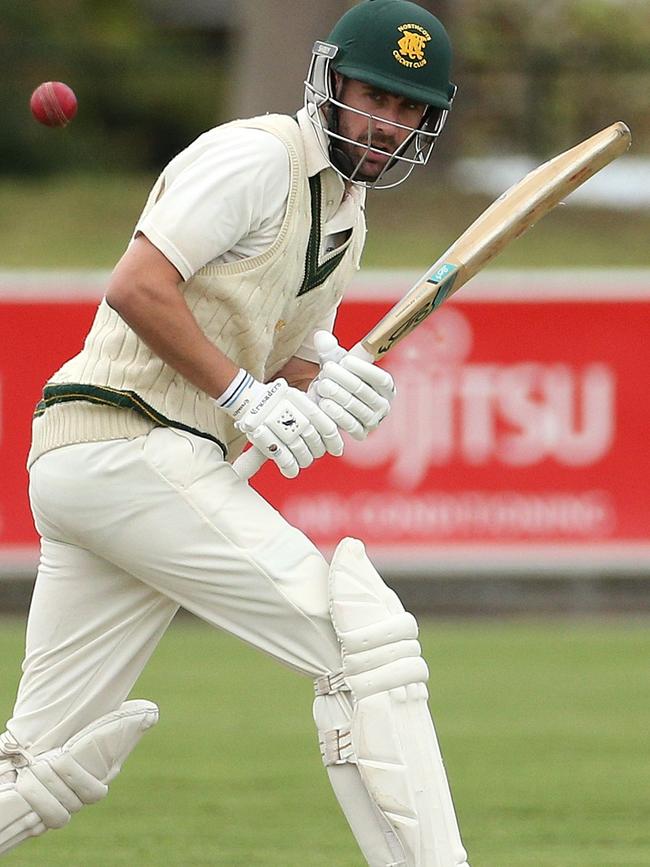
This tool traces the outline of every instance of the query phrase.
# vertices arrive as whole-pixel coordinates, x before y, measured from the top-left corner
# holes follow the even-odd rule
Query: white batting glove
[[[307,394],[288,385],[287,381],[280,378],[265,384],[258,381],[247,371],[241,369],[228,388],[217,400],[218,405],[235,420],[235,425],[258,450],[277,464],[282,474],[288,478],[295,478],[300,472],[326,453],[336,456],[343,454],[343,441],[335,423]]]
[[[314,336],[314,343],[319,355],[321,370],[310,386],[308,393],[317,400],[319,408],[332,419],[340,429],[350,434],[355,439],[363,441],[389,413],[396,390],[392,376],[385,370],[369,362],[353,356],[340,347],[334,335],[320,330]]]

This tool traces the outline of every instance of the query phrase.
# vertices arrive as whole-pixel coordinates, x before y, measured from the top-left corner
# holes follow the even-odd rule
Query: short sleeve
[[[136,226],[135,234],[142,233],[164,254],[186,280],[202,267],[230,251],[239,249],[242,258],[261,247],[269,246],[277,235],[285,212],[290,182],[290,166],[288,153],[282,141],[267,131],[249,128],[217,127],[199,138],[169,164],[159,180],[160,192],[145,210]]]

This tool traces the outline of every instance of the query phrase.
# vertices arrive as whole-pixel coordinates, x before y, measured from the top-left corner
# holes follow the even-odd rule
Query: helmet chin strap
[[[332,165],[346,177],[351,180],[355,179],[365,159],[365,155],[356,160],[343,149],[343,145],[337,138],[330,138],[329,154]],[[327,119],[328,129],[336,135],[340,134],[339,109],[336,105],[330,103],[327,110]],[[333,72],[330,72],[332,79],[332,85],[331,90],[336,100],[340,102],[343,88],[343,79],[339,81],[338,85],[334,86],[336,80]]]
[[[351,157],[344,151],[335,138],[330,138],[329,148],[330,158],[333,165],[345,176],[350,177],[357,167]],[[330,103],[327,108],[327,125],[329,130],[336,134],[339,134],[339,119],[338,108],[334,105]],[[332,88],[335,97],[338,101],[341,88],[340,84],[336,89]],[[333,73],[329,73],[332,75],[332,85],[335,80]]]
[[[330,158],[333,166],[339,170],[346,177],[350,178],[357,167],[348,154],[347,154],[339,147],[332,145],[330,147]]]

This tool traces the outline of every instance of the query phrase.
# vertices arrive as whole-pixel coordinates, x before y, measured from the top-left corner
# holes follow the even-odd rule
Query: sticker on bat
[[[427,278],[426,282],[435,286],[441,284],[435,295],[419,307],[391,333],[385,337],[385,341],[377,350],[377,355],[379,356],[389,351],[401,338],[405,336],[425,319],[438,307],[442,304],[451,293],[456,280],[457,266],[447,263],[436,270],[434,274]]]
[[[446,263],[439,267],[433,275],[428,278],[428,282],[435,284],[444,282],[445,285],[440,287],[434,299],[434,308],[440,305],[451,293],[456,280],[456,276],[457,266],[450,263]]]

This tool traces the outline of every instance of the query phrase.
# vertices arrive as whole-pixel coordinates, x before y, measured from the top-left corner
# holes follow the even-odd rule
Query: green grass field
[[[650,632],[644,620],[559,622],[424,622],[422,641],[430,666],[432,703],[472,867],[646,867],[650,862],[650,756],[648,734]],[[143,740],[116,781],[107,800],[82,812],[67,829],[24,844],[6,858],[7,867],[215,867],[360,867],[363,863],[331,794],[321,765],[310,716],[311,684],[233,640],[185,618],[172,625],[134,692],[159,702],[162,722]],[[0,696],[4,712],[10,710],[22,647],[23,621],[0,620]]]
[[[0,268],[111,268],[123,252],[155,176],[100,174],[91,176],[77,175],[18,181],[0,178]],[[489,198],[459,194],[445,179],[444,167],[438,175],[430,173],[424,180],[395,190],[371,192],[368,197],[369,235],[363,262],[364,267],[424,268],[439,256],[489,204]],[[650,211],[613,212],[608,209],[558,208],[523,238],[508,247],[497,261],[496,267],[598,267],[611,268],[650,267]]]

